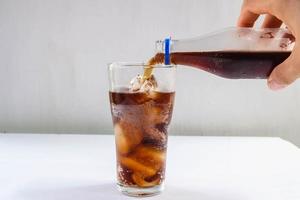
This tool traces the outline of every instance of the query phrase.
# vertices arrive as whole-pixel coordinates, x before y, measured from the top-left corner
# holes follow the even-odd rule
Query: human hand
[[[270,89],[275,90],[279,90],[284,88],[294,82],[298,78],[300,77],[300,46],[299,41],[297,44],[297,38],[300,38],[300,0],[244,0],[241,10],[240,16],[238,20],[238,26],[243,27],[252,27],[257,19],[262,14],[266,14],[262,27],[265,28],[278,28],[284,23],[295,37],[296,41],[294,48],[290,56],[282,63],[274,68],[268,79],[268,85]]]

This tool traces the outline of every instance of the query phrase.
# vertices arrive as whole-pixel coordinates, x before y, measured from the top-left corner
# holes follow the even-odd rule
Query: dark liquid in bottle
[[[275,52],[271,51],[267,52],[255,52],[247,51],[249,52],[229,51],[212,51],[210,52],[177,52],[171,53],[171,63],[174,64],[190,66],[198,68],[211,73],[225,78],[236,79],[263,79],[268,77],[272,71],[276,66],[284,61],[292,52]],[[164,54],[158,52],[148,63],[151,65],[164,62]]]

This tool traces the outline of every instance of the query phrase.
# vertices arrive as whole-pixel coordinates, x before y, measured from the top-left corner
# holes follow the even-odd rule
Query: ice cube
[[[139,75],[135,77],[130,81],[131,88],[129,89],[134,92],[147,92],[155,90],[157,87],[157,83],[155,78],[152,74],[149,78],[145,79],[140,75]]]
[[[119,125],[117,124],[114,129],[115,131],[115,139],[118,152],[122,153],[120,154],[125,154],[129,152],[130,146],[130,145],[125,136],[123,133],[123,131]]]
[[[162,132],[156,128],[151,126],[149,127],[144,127],[145,130],[143,143],[149,144],[150,145],[158,149],[165,149],[167,144],[167,137],[166,133]]]
[[[146,177],[142,174],[137,172],[138,173],[133,173],[132,178],[136,185],[137,185],[141,187],[149,187],[154,186],[159,184],[161,180],[159,176],[157,177],[155,177],[155,179],[151,181],[148,181],[144,180],[148,177]]]
[[[149,78],[144,80],[143,85],[142,85],[140,90],[143,92],[147,92],[154,91],[157,87],[157,82],[154,76],[152,74]]]
[[[143,174],[148,177],[148,176],[152,176],[155,175],[156,171],[156,170],[151,167],[144,164],[133,158],[124,156],[121,156],[119,159],[120,163],[124,166],[130,169],[134,172],[138,172]]]
[[[150,103],[145,106],[144,107],[144,115],[145,119],[144,120],[144,124],[154,125],[155,124],[165,123],[169,123],[170,119],[170,114],[168,105],[158,105],[154,103],[150,104]]]
[[[114,126],[116,141],[117,151],[122,154],[126,154],[133,150],[133,148],[139,144],[141,142],[142,138],[142,133],[140,129],[130,123],[121,120]]]
[[[159,150],[155,148],[147,146],[145,146],[141,145],[143,146],[138,146],[132,156],[141,162],[147,165],[148,166],[150,166],[157,171],[158,170],[162,168],[165,161],[165,158],[166,154],[164,150]]]
[[[142,86],[144,81],[142,76],[141,75],[137,75],[137,76],[133,78],[130,82],[131,88],[130,86],[130,90],[135,92],[140,90],[140,89]]]

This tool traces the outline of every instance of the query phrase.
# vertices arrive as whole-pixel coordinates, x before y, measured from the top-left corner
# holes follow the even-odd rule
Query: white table
[[[161,195],[148,198],[153,199],[175,200],[179,199],[228,200],[300,200],[300,150],[290,143],[278,138],[236,137],[178,137],[170,137],[168,153],[166,189]],[[115,184],[115,161],[114,140],[112,136],[81,135],[29,134],[0,134],[0,200],[104,200],[133,199],[118,193]]]

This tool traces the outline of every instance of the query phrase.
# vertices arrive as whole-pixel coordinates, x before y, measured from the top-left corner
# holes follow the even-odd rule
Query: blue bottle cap
[[[165,48],[165,62],[164,64],[166,65],[170,65],[170,48],[171,38],[169,38],[171,37],[167,38],[164,40]]]

